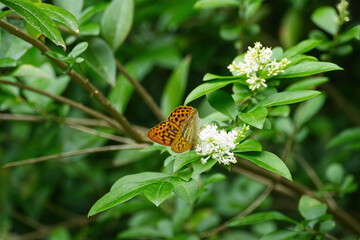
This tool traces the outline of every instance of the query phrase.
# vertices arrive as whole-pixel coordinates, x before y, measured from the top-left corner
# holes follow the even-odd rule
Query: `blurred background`
[[[327,73],[328,81],[317,88],[325,93],[318,102],[319,108],[294,139],[293,151],[289,156],[288,165],[295,180],[315,189],[304,170],[294,159],[299,153],[314,169],[326,186],[321,191],[331,191],[339,205],[352,214],[355,218],[360,219],[360,192],[355,189],[360,177],[360,134],[356,135],[351,141],[329,144],[331,140],[341,132],[348,129],[350,133],[359,131],[360,121],[360,29],[355,38],[343,43],[332,44],[334,37],[313,22],[314,12],[324,6],[335,8],[338,1],[283,0],[255,1],[252,12],[231,5],[204,9],[196,0],[135,0],[133,21],[129,35],[121,47],[113,51],[106,40],[106,31],[101,23],[104,12],[110,1],[90,0],[54,0],[45,2],[59,6],[73,13],[80,23],[80,34],[76,36],[66,28],[61,31],[69,49],[84,41],[90,44],[83,56],[85,60],[81,65],[86,75],[132,123],[148,129],[159,122],[149,108],[115,68],[115,59],[119,61],[148,91],[165,112],[169,111],[162,100],[163,92],[168,81],[178,70],[183,74],[184,84],[179,89],[184,99],[190,91],[200,84],[204,75],[209,72],[219,75],[230,75],[227,67],[237,55],[242,53],[256,42],[261,42],[264,46],[288,48],[307,38],[324,39],[324,43],[309,54],[325,61],[332,61],[345,70]],[[125,231],[141,231],[143,226],[154,227],[164,232],[164,236],[158,238],[189,239],[195,233],[209,229],[240,212],[250,204],[265,187],[261,184],[218,167],[212,171],[224,172],[227,179],[212,185],[193,207],[177,199],[165,202],[158,208],[143,197],[139,197],[94,217],[87,218],[87,213],[96,200],[105,194],[116,180],[124,175],[147,171],[160,171],[167,156],[158,152],[143,152],[139,150],[123,150],[125,151],[85,154],[0,170],[0,239],[114,239]],[[25,91],[12,94],[0,87],[0,164],[88,148],[116,144],[116,142],[72,128],[54,119],[54,115],[64,118],[87,118],[84,114],[65,105]],[[0,57],[11,55],[18,63],[31,65],[51,76],[51,82],[44,84],[40,81],[37,87],[65,96],[97,110],[102,111],[100,106],[82,89],[48,61],[39,51],[22,42],[1,29]],[[264,148],[281,156],[284,146],[291,133],[292,116],[298,106],[291,107],[290,116],[272,122],[273,127],[256,136]],[[283,228],[281,224],[270,222],[225,232],[219,239],[259,239],[264,233]],[[275,209],[295,218],[299,216],[296,202],[282,195],[274,193],[261,205],[260,210]],[[350,21],[344,24],[341,33],[360,23],[360,1],[349,1]],[[203,97],[189,104],[197,108],[202,119],[214,111]],[[30,114],[40,116],[47,121],[5,120],[5,114]],[[338,225],[333,232],[343,239],[356,239],[351,232]],[[28,31],[23,20],[14,17],[8,21]],[[172,237],[166,233],[171,222],[178,233]],[[280,88],[284,89],[296,80],[290,79],[281,82]],[[61,49],[45,41],[53,50],[62,53]],[[92,128],[112,133],[107,127]],[[1,68],[2,75],[14,70]],[[334,180],[335,174],[340,179]]]

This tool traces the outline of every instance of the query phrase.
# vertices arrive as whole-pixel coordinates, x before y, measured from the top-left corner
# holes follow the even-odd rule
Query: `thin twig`
[[[252,204],[249,205],[246,209],[236,216],[231,219],[232,220],[227,221],[220,225],[214,228],[200,234],[201,239],[202,238],[206,238],[211,236],[226,229],[227,228],[229,223],[234,220],[237,219],[244,217],[248,215],[252,212],[258,207],[260,206],[263,201],[267,198],[272,191],[273,189],[273,184],[269,185],[265,188],[265,189]]]
[[[166,119],[162,113],[160,108],[157,104],[152,97],[140,83],[133,77],[119,61],[116,61],[116,64],[117,68],[133,86],[139,95],[142,97],[144,101],[149,107],[158,119],[159,121],[163,121]]]
[[[83,88],[91,94],[89,95],[96,100],[102,105],[103,109],[117,121],[118,121],[123,128],[124,132],[131,136],[135,141],[140,142],[146,142],[146,137],[136,131],[124,116],[116,110],[114,106],[110,102],[93,84],[89,82],[89,80],[83,77],[72,69],[72,70],[66,72],[69,76]],[[0,26],[10,33],[29,43],[41,51],[42,55],[43,54],[61,69],[65,71],[68,69],[68,65],[64,62],[53,58],[45,53],[50,50],[45,44],[37,39],[32,37],[20,29],[13,25],[3,20],[0,20]]]
[[[131,139],[115,135],[107,133],[83,126],[75,124],[68,124],[68,127],[90,134],[104,138],[115,141],[120,143],[133,144],[135,143],[135,141]]]
[[[85,149],[73,151],[57,154],[44,156],[36,158],[27,159],[19,161],[4,164],[1,168],[3,169],[12,167],[24,165],[28,164],[32,164],[49,160],[67,157],[85,154],[102,152],[111,151],[115,151],[127,149],[140,149],[148,146],[148,144],[130,144],[128,145],[115,145],[99,147]]]
[[[5,84],[14,86],[31,91],[50,98],[55,100],[56,101],[61,102],[78,109],[90,115],[99,119],[101,119],[107,122],[112,126],[122,132],[124,130],[123,129],[117,122],[105,115],[92,109],[87,107],[84,105],[67,98],[49,93],[36,88],[34,88],[18,82],[13,82],[5,80],[0,79],[0,84]]]

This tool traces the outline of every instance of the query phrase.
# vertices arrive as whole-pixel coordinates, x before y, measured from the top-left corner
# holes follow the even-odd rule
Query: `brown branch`
[[[267,171],[246,160],[239,159],[237,165],[232,167],[233,171],[241,173],[248,177],[257,181],[268,183],[275,182],[274,190],[282,193],[291,197],[298,199],[303,195],[308,195],[314,198],[316,198],[323,202],[323,199],[319,199],[315,192],[311,190],[307,187],[301,184],[296,182],[292,182],[284,178],[280,178],[277,174]],[[358,235],[360,235],[360,225],[359,221],[354,218],[349,214],[345,211],[339,207],[334,208],[334,207],[325,202],[327,204],[329,213],[333,215],[336,220],[342,225],[350,229]],[[242,171],[245,169],[247,171]]]
[[[159,121],[163,121],[166,120],[166,119],[162,113],[161,110],[152,97],[140,83],[132,76],[130,74],[122,64],[118,61],[116,61],[116,64],[117,68],[133,86],[137,92],[143,99],[144,101],[149,107],[155,115]]]
[[[73,70],[67,71],[67,75],[68,75],[83,88],[91,94],[89,95],[96,100],[102,105],[103,109],[117,121],[118,121],[123,128],[123,130],[137,142],[146,142],[146,138],[141,134],[135,130],[125,117],[114,108],[114,107],[104,95],[92,84],[89,81]],[[41,53],[45,55],[56,65],[61,69],[65,71],[67,70],[68,66],[65,62],[55,59],[47,55],[46,52],[50,50],[45,44],[29,35],[15,26],[3,20],[0,20],[0,26],[11,34],[16,36],[29,43],[41,51]]]
[[[3,169],[18,166],[29,164],[32,164],[49,160],[67,157],[79,155],[84,154],[96,153],[101,152],[111,151],[115,151],[127,149],[140,149],[148,146],[148,144],[132,144],[128,145],[115,145],[99,147],[83,149],[79,150],[73,151],[57,154],[44,156],[36,158],[27,159],[19,161],[7,163],[2,166],[1,168]]]
[[[1,80],[0,78],[0,83],[14,86],[31,91],[50,98],[53,99],[58,102],[61,102],[78,109],[89,115],[105,121],[115,128],[116,129],[122,132],[124,130],[123,129],[117,122],[105,115],[90,108],[89,108],[82,104],[74,101],[65,97],[52,94],[26,85],[21,83],[8,81],[6,80]]]
[[[271,184],[272,185],[268,185],[264,191],[258,196],[258,198],[243,211],[239,214],[231,219],[232,220],[227,221],[220,225],[214,228],[200,234],[201,239],[202,238],[206,238],[211,236],[226,229],[227,228],[229,223],[234,220],[237,219],[244,217],[248,215],[252,212],[258,207],[260,206],[263,201],[267,198],[272,191],[273,189],[273,185]]]

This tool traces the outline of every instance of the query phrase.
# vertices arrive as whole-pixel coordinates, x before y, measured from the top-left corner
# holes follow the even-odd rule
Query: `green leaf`
[[[296,221],[286,216],[279,212],[273,211],[269,211],[271,212],[267,212],[257,213],[251,214],[244,217],[235,219],[230,221],[228,225],[228,226],[233,227],[237,227],[242,226],[251,225],[267,221],[275,220],[280,221],[290,222],[291,223],[298,224]]]
[[[0,12],[0,19],[4,18],[6,16],[9,14],[13,13],[15,11],[11,10],[8,10]]]
[[[257,140],[253,139],[250,139],[246,140],[237,145],[233,152],[243,152],[262,151],[262,147],[261,145]]]
[[[196,199],[199,188],[198,183],[193,179],[192,179],[188,182],[184,181],[179,178],[171,178],[170,181],[174,186],[174,190],[175,194],[181,198],[188,203],[192,204]]]
[[[129,185],[137,183],[146,183],[151,184],[155,182],[168,179],[168,178],[172,176],[164,173],[154,172],[143,172],[143,173],[128,175],[121,178],[115,182],[111,188],[111,191],[116,189],[119,188],[123,188]]]
[[[238,80],[243,83],[243,84],[247,86],[246,82],[245,81],[248,78],[245,76],[222,76],[209,73],[206,73],[203,78],[203,81],[216,80]],[[243,81],[241,81],[242,79]]]
[[[207,94],[207,98],[210,105],[216,110],[222,113],[230,118],[230,119],[235,120],[237,112],[237,107],[235,102],[231,95],[229,93],[219,90],[217,90]]]
[[[183,60],[174,70],[169,79],[165,87],[164,94],[163,92],[160,105],[162,112],[166,116],[170,114],[172,110],[176,108],[177,106],[181,105],[186,88],[188,77],[189,70],[191,59],[188,55]]]
[[[226,176],[224,174],[218,173],[216,173],[214,174],[209,177],[203,182],[202,187],[203,187],[209,184],[219,181],[226,179]]]
[[[328,147],[334,147],[342,144],[349,143],[350,143],[354,141],[360,140],[360,127],[356,127],[354,128],[350,128],[345,130],[341,132],[336,136],[328,143]]]
[[[260,102],[259,105],[262,106],[268,107],[295,103],[307,100],[320,94],[320,92],[311,90],[303,90],[301,91],[282,92],[273,94],[268,97]]]
[[[322,107],[325,102],[326,98],[325,94],[321,94],[305,102],[300,104],[296,111],[294,115],[294,119],[295,125],[299,128],[302,126],[312,118]]]
[[[257,128],[262,129],[263,126],[268,112],[266,108],[261,106],[257,106],[249,111],[250,112],[243,113],[239,113],[239,118],[246,123]]]
[[[336,184],[340,184],[342,181],[344,177],[344,168],[341,164],[337,163],[331,163],[326,169],[325,175],[328,180],[329,181]]]
[[[315,219],[322,216],[326,214],[327,206],[327,205],[309,196],[305,195],[303,195],[300,200],[299,203],[298,209],[301,214],[306,220],[310,220]]]
[[[76,17],[78,19],[80,16],[84,3],[84,1],[82,0],[75,0],[77,1],[71,0],[53,0],[53,3],[57,6],[62,8],[66,10]]]
[[[4,57],[6,58],[1,58],[0,61],[0,68],[15,67],[16,65],[16,61],[13,59],[9,57]]]
[[[130,31],[132,24],[133,20],[134,8],[134,4],[133,0],[112,0],[106,9],[102,17],[101,22],[101,31],[104,38],[109,44],[114,51],[118,49],[124,41]]]
[[[221,88],[231,83],[238,82],[238,80],[230,79],[228,80],[216,80],[210,81],[200,85],[194,89],[190,93],[185,100],[185,103],[183,104],[187,105],[190,102],[206,94]]]
[[[325,221],[320,223],[319,232],[322,232],[323,233],[331,231],[336,225],[334,221],[332,220],[327,220]]]
[[[197,154],[193,151],[189,151],[176,156],[174,162],[173,171],[175,172],[182,168],[184,166],[190,163],[197,161],[199,161],[202,156],[201,156]]]
[[[286,91],[290,91],[305,90],[311,89],[316,87],[324,83],[329,81],[329,78],[327,77],[312,77],[314,78],[310,78],[299,81],[292,84],[284,90]]]
[[[302,77],[330,71],[337,70],[343,70],[342,68],[335,64],[333,63],[325,62],[305,61],[307,62],[302,62],[292,66],[286,68],[284,73],[280,73],[275,77],[271,78],[273,79],[290,78]]]
[[[150,172],[143,172],[143,173],[131,175],[128,175],[119,179],[112,187],[110,191],[101,198],[93,205],[88,214],[88,216],[94,215],[102,211],[106,210],[126,201],[134,197],[142,192],[150,185],[159,181],[167,179],[171,177],[170,175],[164,173]]]
[[[290,113],[290,109],[289,105],[283,105],[281,106],[280,106],[272,108],[270,112],[269,111],[269,116],[278,117],[288,117]]]
[[[316,47],[317,45],[321,43],[321,41],[316,39],[307,39],[290,48],[284,53],[284,57],[289,58],[295,55],[304,53],[309,51]]]
[[[79,32],[79,28],[77,20],[71,13],[59,7],[50,4],[40,3],[36,3],[35,5],[44,11],[51,19],[60,23],[66,26],[78,34]]]
[[[144,191],[145,196],[152,202],[157,206],[158,206],[164,201],[168,198],[169,198],[174,189],[174,187],[171,183],[164,181],[160,182],[154,183],[146,187],[146,188]]]
[[[239,1],[235,0],[200,0],[195,3],[194,8],[202,9],[203,8],[212,8],[223,7],[234,6],[238,6],[240,5]]]
[[[80,26],[79,31],[79,37],[90,36],[98,36],[100,33],[100,28],[99,24],[94,23],[90,22]]]
[[[89,41],[89,46],[87,50],[83,54],[86,64],[96,73],[110,84],[114,86],[115,84],[116,70],[115,59],[114,55],[112,51],[105,41],[99,38],[94,38]]]
[[[66,47],[59,30],[56,25],[46,13],[46,12],[41,9],[30,0],[0,0],[4,4],[16,12],[28,23],[38,31],[48,38],[57,45],[62,46],[65,50]]]
[[[98,12],[105,10],[108,5],[108,3],[100,3],[98,4],[92,5],[88,7],[82,12],[80,17],[79,20],[79,24],[81,25],[85,23],[90,20],[93,15]]]
[[[326,7],[321,7],[316,9],[311,16],[311,19],[314,23],[316,25],[323,30],[332,35],[336,34],[338,30],[338,25],[337,23],[338,15],[335,9],[332,7],[324,6]]]
[[[68,57],[75,58],[82,54],[88,47],[88,43],[86,42],[82,42],[78,44],[71,50],[71,51],[68,55]]]
[[[360,25],[356,25],[350,29],[340,34],[339,38],[338,39],[338,45],[343,44],[353,39],[355,39],[360,40]]]
[[[211,158],[204,164],[202,164],[201,161],[195,162],[192,163],[192,166],[195,173],[200,174],[207,171],[213,167],[217,162],[217,160]]]
[[[51,79],[51,76],[46,72],[39,68],[29,64],[23,64],[13,72],[12,73],[11,75],[17,77],[25,77],[38,78]]]
[[[234,154],[238,156],[246,159],[251,161],[257,165],[267,170],[275,173],[286,178],[292,182],[292,178],[289,170],[282,160],[274,154],[270,152],[264,151],[261,152],[252,152],[236,153]]]

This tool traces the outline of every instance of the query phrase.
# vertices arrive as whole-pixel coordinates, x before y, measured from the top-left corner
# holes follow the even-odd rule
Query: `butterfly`
[[[200,121],[197,109],[189,106],[179,106],[173,110],[169,116],[167,121],[163,121],[148,131],[147,136],[153,141],[162,145],[171,146],[173,152],[180,153],[193,148],[197,143],[200,125]]]

